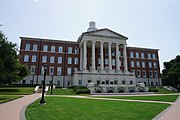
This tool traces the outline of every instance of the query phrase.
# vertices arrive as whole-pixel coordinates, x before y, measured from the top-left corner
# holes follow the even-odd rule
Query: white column
[[[100,51],[101,57],[100,55],[101,59],[101,70],[104,70],[104,60],[103,47],[103,42],[100,42]]]
[[[95,70],[95,41],[92,41],[92,70]]]
[[[119,58],[119,43],[116,43],[116,71],[120,71],[120,67]]]
[[[123,48],[124,60],[124,71],[127,72],[128,71],[127,64],[127,56],[126,49],[126,45],[124,45]]]
[[[109,67],[109,71],[113,70],[112,69],[111,58],[112,57],[111,54],[111,44],[113,43],[109,42],[108,43],[108,57]]]
[[[87,50],[86,41],[84,41],[83,44],[83,69],[86,70],[87,68],[86,64],[87,66],[87,57],[86,53],[87,55]]]
[[[82,66],[83,59],[82,56],[82,47],[80,45],[80,69],[81,71],[83,67]]]

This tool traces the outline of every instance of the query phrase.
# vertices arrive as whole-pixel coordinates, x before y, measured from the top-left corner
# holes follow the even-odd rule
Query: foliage
[[[175,87],[179,87],[180,85],[180,55],[177,55],[175,59],[173,59],[168,62],[164,62],[164,68],[166,68],[162,70],[162,81],[163,85],[166,85]]]
[[[43,106],[39,105],[39,100],[38,100],[29,106],[27,108],[25,113],[26,117],[27,120],[78,120],[152,120],[155,116],[161,112],[169,106],[169,104],[151,103],[132,102],[118,101],[102,100],[82,99],[75,98],[53,97],[49,96],[45,98],[47,104]]]
[[[150,96],[96,96],[99,98],[108,98],[119,99],[123,99],[138,100],[142,100],[157,101],[162,101],[169,102],[173,102],[177,99],[179,95],[157,95],[159,96],[156,95],[152,96],[154,95]]]
[[[21,97],[23,96],[15,96],[9,95],[11,96],[7,95],[9,96],[5,95],[0,95],[0,103],[2,103],[7,102]]]
[[[27,67],[21,64],[20,63],[18,59],[17,50],[17,45],[13,43],[8,41],[4,34],[0,31],[0,85],[7,84],[11,84],[12,82],[16,82],[21,80],[24,77],[28,75],[28,71]]]
[[[0,87],[0,95],[25,95],[32,94],[34,89],[34,87]]]
[[[85,86],[75,86],[74,89],[75,93],[78,94],[90,94],[90,90]]]
[[[149,91],[147,92],[158,92],[158,89],[155,87],[149,87]]]

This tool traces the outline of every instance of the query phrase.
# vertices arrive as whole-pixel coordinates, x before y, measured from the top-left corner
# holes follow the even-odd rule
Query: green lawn
[[[0,87],[0,95],[23,95],[32,94],[34,89],[34,87]]]
[[[29,106],[27,108],[25,113],[26,117],[27,120],[78,120],[152,120],[155,116],[161,112],[169,106],[169,104],[149,103],[132,102],[118,101],[97,100],[87,99],[72,98],[54,97],[46,97],[45,99],[47,104],[45,105],[39,105],[39,100],[38,100]]]
[[[95,97],[102,98],[111,98],[120,99],[124,99],[139,100],[145,100],[158,101],[173,102],[177,99],[178,95],[164,95],[162,96],[97,96]]]
[[[178,92],[174,92],[166,89],[162,87],[159,87],[158,90],[158,92],[156,93],[161,94],[165,94],[176,93]]]
[[[14,96],[10,95],[6,96],[8,95],[0,95],[0,103],[2,103],[7,102],[21,97],[23,96],[15,96],[13,95]]]
[[[75,91],[73,90],[75,89],[65,89],[57,88],[53,90],[53,95],[76,95]],[[50,88],[47,94],[50,94],[50,90],[51,92]]]

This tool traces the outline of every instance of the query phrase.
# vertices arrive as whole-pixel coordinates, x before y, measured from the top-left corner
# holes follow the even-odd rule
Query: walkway
[[[22,110],[26,110],[24,108],[28,105],[36,100],[41,97],[41,94],[33,94],[31,95],[24,95],[24,97],[8,102],[0,104],[0,120],[24,120],[24,111]]]

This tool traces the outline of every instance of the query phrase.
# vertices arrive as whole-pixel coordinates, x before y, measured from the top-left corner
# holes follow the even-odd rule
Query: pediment
[[[123,39],[128,39],[128,38],[120,34],[106,28],[104,29],[97,30],[95,31],[87,32],[87,34],[93,35],[104,36],[111,37],[115,37],[118,38],[116,37]]]

